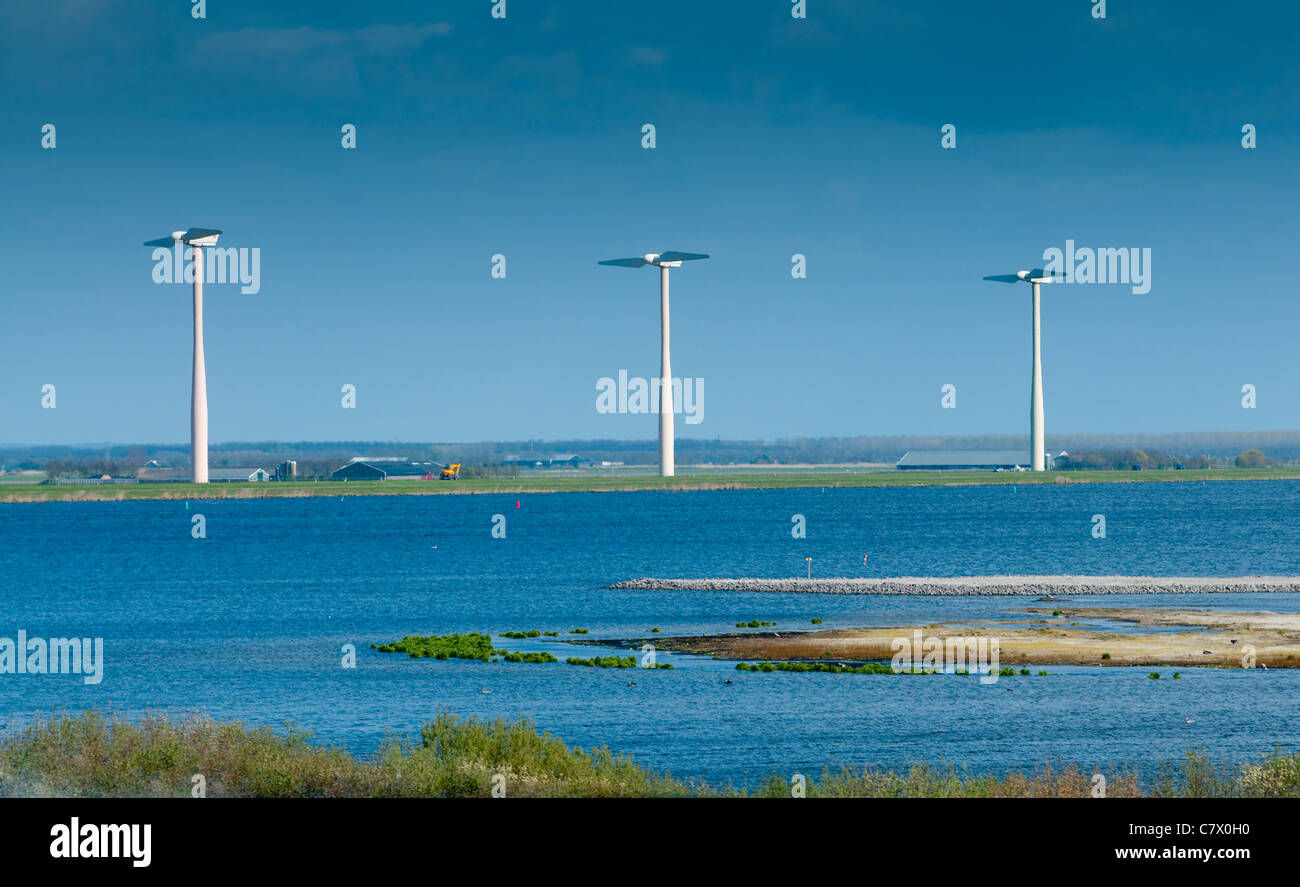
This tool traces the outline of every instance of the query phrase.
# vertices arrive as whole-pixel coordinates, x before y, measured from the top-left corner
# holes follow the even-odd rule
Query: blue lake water
[[[739,620],[776,620],[784,630],[878,624],[957,622],[1009,616],[1035,603],[1033,597],[914,597],[610,591],[604,585],[634,576],[788,576],[805,574],[854,576],[1043,573],[1182,575],[1300,574],[1300,482],[1236,482],[925,488],[317,498],[8,505],[0,507],[0,636],[103,636],[106,662],[104,682],[90,687],[73,675],[0,675],[0,708],[10,730],[36,713],[96,707],[126,714],[195,712],[277,726],[287,721],[358,753],[371,753],[387,733],[411,736],[438,710],[483,717],[525,715],[572,745],[606,745],[674,775],[731,783],[842,764],[898,766],[914,760],[955,762],[980,771],[1030,768],[1043,761],[1133,765],[1147,771],[1197,745],[1223,760],[1253,758],[1279,745],[1300,746],[1300,671],[1183,669],[1180,681],[1147,679],[1148,669],[1050,668],[1051,677],[1006,678],[988,687],[969,677],[736,673],[732,664],[660,653],[675,671],[605,670],[567,666],[415,660],[373,652],[368,645],[413,634],[587,627],[595,638],[732,631]],[[1075,596],[1070,603],[1297,611],[1300,595]],[[357,668],[340,668],[342,645],[357,646]],[[191,516],[206,517],[207,539],[191,539]],[[1107,538],[1092,538],[1092,515],[1106,515]],[[806,516],[807,539],[790,536],[794,514]],[[505,515],[506,539],[491,538],[493,514]],[[564,648],[501,640],[510,649]]]

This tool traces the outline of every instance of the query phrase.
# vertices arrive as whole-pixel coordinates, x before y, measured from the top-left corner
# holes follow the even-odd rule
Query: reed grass
[[[741,789],[682,780],[649,770],[607,748],[573,749],[527,720],[476,720],[441,712],[421,729],[418,741],[388,738],[371,758],[358,758],[341,749],[313,744],[310,734],[287,727],[282,732],[195,716],[178,719],[149,715],[137,722],[89,711],[43,718],[0,738],[0,796],[189,797],[196,773],[205,776],[207,796],[272,797],[490,797],[495,777],[503,776],[507,796],[556,797],[790,797],[791,776],[773,774],[753,788]],[[983,774],[948,765],[916,763],[901,771],[872,768],[827,769],[806,781],[808,797],[1091,797],[1093,768],[1044,765],[1029,773]],[[1203,750],[1189,750],[1182,759],[1168,763],[1147,786],[1131,770],[1106,769],[1107,797],[1300,797],[1300,754],[1278,749],[1257,761],[1231,765],[1213,762]]]

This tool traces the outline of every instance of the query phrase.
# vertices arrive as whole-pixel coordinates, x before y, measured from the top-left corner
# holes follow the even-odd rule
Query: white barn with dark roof
[[[209,482],[265,482],[271,480],[272,475],[264,469],[251,467],[217,467],[209,469]]]
[[[896,468],[902,470],[1014,470],[1018,468],[1027,468],[1030,464],[1028,451],[1016,450],[913,450],[908,452],[896,463]],[[1048,467],[1051,468],[1051,456],[1047,455]]]

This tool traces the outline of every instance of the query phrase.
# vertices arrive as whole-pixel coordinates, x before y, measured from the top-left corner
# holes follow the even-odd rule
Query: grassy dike
[[[440,714],[422,728],[418,742],[390,739],[370,758],[358,759],[343,751],[311,744],[308,733],[282,732],[196,717],[176,721],[150,716],[137,724],[92,712],[45,719],[0,738],[0,796],[189,797],[197,774],[203,774],[208,797],[490,797],[496,775],[503,775],[507,797],[790,797],[792,774],[773,775],[749,792],[685,781],[649,771],[603,747],[589,752],[571,748],[523,720],[486,722]],[[1093,770],[1070,766],[1002,777],[973,774],[961,769],[918,764],[903,772],[851,768],[806,775],[808,797],[1090,797]],[[1105,770],[1108,797],[1300,797],[1300,754],[1271,753],[1258,763],[1229,767],[1215,766],[1203,752],[1192,751],[1147,785],[1125,771]]]
[[[1084,483],[1185,482],[1300,479],[1300,468],[1225,469],[1110,471],[1024,472],[960,471],[888,471],[853,469],[812,468],[779,470],[690,471],[669,479],[647,474],[627,475],[603,474],[497,479],[352,481],[287,482],[198,484],[184,483],[159,483],[108,485],[0,484],[0,503],[72,501],[194,500],[334,496],[493,494],[584,492],[781,489],[832,487],[894,487]]]

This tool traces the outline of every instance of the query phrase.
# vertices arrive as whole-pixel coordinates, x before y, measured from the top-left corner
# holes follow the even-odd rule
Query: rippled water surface
[[[1052,676],[1005,679],[990,687],[964,677],[736,673],[731,664],[671,655],[676,670],[627,672],[555,665],[420,661],[374,653],[368,644],[416,633],[588,628],[596,638],[730,631],[740,619],[779,621],[783,629],[885,624],[1006,617],[1035,602],[1029,597],[897,597],[610,591],[602,586],[633,576],[787,576],[804,574],[849,576],[1050,573],[1185,575],[1300,574],[1300,482],[1235,482],[616,493],[22,504],[0,506],[0,636],[103,636],[107,669],[102,684],[88,687],[72,675],[0,675],[0,706],[12,727],[35,712],[96,707],[127,713],[192,711],[274,725],[288,721],[362,754],[372,751],[387,732],[411,735],[439,708],[463,715],[526,715],[573,745],[606,745],[681,776],[731,782],[843,763],[897,766],[911,760],[945,760],[979,769],[1006,770],[1048,761],[1131,764],[1148,770],[1196,745],[1223,759],[1249,757],[1298,741],[1300,671],[1183,670],[1180,681],[1147,679],[1148,669],[1051,668]],[[1300,611],[1300,595],[1079,596],[1070,603]],[[357,646],[357,669],[340,668],[341,646]],[[191,516],[206,516],[207,539],[191,539]],[[1107,538],[1091,537],[1093,514],[1106,515]],[[505,515],[507,538],[491,538],[493,514]],[[807,539],[790,536],[795,514],[807,518]],[[500,642],[514,649],[539,649],[539,642]]]

